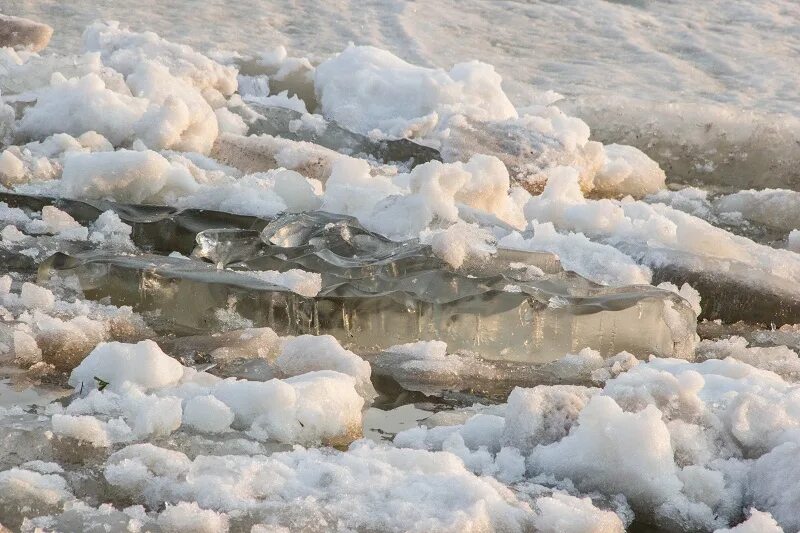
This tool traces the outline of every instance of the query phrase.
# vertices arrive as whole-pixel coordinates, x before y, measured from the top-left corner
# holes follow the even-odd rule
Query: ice
[[[791,209],[797,200],[795,191],[783,189],[746,190],[730,194],[717,194],[693,187],[688,187],[674,191],[664,190],[644,198],[650,203],[662,203],[700,218],[735,234],[744,236],[760,243],[792,249],[791,234],[797,226]]]
[[[429,69],[412,65],[384,50],[368,46],[350,46],[338,55],[317,66],[314,75],[315,90],[323,113],[351,131],[379,137],[400,138],[429,137],[437,130],[445,129],[453,115],[460,114],[479,120],[500,120],[517,116],[517,112],[500,87],[502,79],[491,66],[476,61],[454,65],[449,72],[439,69]]]
[[[65,371],[72,369],[100,342],[106,340],[138,340],[153,334],[139,315],[134,314],[130,308],[122,308],[76,299],[71,301],[57,297],[49,289],[26,282],[18,288],[12,288],[10,276],[1,277],[8,285],[8,292],[0,295],[5,321],[0,327],[0,338],[9,343],[11,349],[6,348],[2,356],[26,366],[43,361]]]
[[[45,24],[41,23],[25,18],[0,14],[0,47],[9,47],[14,49],[27,50],[37,52],[45,48],[48,44],[53,33],[53,28]]]
[[[699,103],[686,101],[663,103],[636,101],[639,99],[611,97],[601,102],[591,102],[579,97],[559,104],[563,109],[583,118],[592,128],[594,138],[600,141],[628,144],[637,147],[660,164],[674,182],[700,187],[719,188],[725,191],[758,188],[786,188],[797,190],[800,184],[796,168],[800,153],[794,140],[800,130],[800,123],[795,113],[775,112],[764,109],[748,109],[722,102]]]
[[[261,99],[246,98],[244,103],[249,107],[239,111],[247,118],[249,134],[267,134],[297,141],[311,142],[336,151],[354,156],[361,154],[387,163],[391,162],[408,163],[412,166],[434,160],[441,158],[436,150],[406,139],[374,139],[368,136],[357,134],[319,116],[277,106],[271,101],[266,102]]]
[[[72,499],[72,495],[64,479],[58,474],[43,474],[30,470],[14,468],[0,472],[0,514],[3,518],[3,523],[10,527],[19,527],[23,517],[29,514],[35,515],[56,513],[66,501]]]
[[[605,358],[592,349],[583,349],[577,354],[569,354],[545,364],[536,365],[520,362],[500,361],[469,352],[448,353],[445,343],[438,341],[419,341],[388,348],[370,360],[374,375],[382,379],[390,379],[407,390],[422,392],[429,396],[447,397],[460,393],[474,394],[489,398],[505,400],[516,387],[532,387],[542,384],[600,384],[640,363],[633,355],[625,352]]]
[[[415,340],[443,340],[454,350],[474,350],[491,359],[544,363],[587,346],[611,356],[623,350],[636,354],[655,353],[686,357],[694,347],[694,314],[681,298],[670,292],[647,287],[601,288],[567,272],[525,282],[497,272],[479,278],[450,271],[425,248],[412,242],[397,244],[365,231],[351,220],[328,216],[288,215],[270,224],[263,237],[269,244],[258,250],[254,258],[238,263],[255,270],[286,270],[288,266],[316,271],[322,275],[322,290],[313,300],[300,298],[242,271],[218,270],[198,262],[155,256],[128,257],[98,254],[52,258],[39,269],[45,278],[54,268],[61,275],[76,274],[91,298],[111,297],[115,303],[134,304],[139,311],[160,309],[162,319],[190,328],[200,328],[214,319],[217,308],[232,308],[257,326],[269,326],[280,334],[328,333],[359,351],[369,351]],[[632,319],[650,321],[650,334],[645,338],[623,324]],[[215,263],[221,262],[207,246],[203,253]],[[311,245],[291,246],[306,241]]]
[[[540,513],[534,522],[537,531],[547,532],[580,533],[590,532],[603,533],[621,532],[625,530],[623,523],[615,512],[601,510],[594,506],[589,498],[578,498],[565,494],[554,493],[553,496],[540,498],[535,501]]]
[[[800,227],[800,220],[797,216],[797,210],[800,205],[800,193],[783,189],[765,189],[763,190],[746,190],[720,197],[713,202],[714,209],[720,213],[739,213],[748,220],[785,232],[789,232]]]
[[[26,230],[32,219],[26,212],[36,217],[38,212],[50,205],[55,206],[84,225],[92,227],[88,237],[95,247],[105,248],[117,246],[133,248],[134,243],[142,249],[166,253],[177,251],[189,254],[196,244],[196,236],[200,231],[211,228],[262,228],[268,222],[253,216],[242,216],[228,213],[189,208],[181,210],[164,206],[122,204],[100,200],[78,201],[17,194],[0,193],[0,198],[14,206],[3,212],[2,218]]]
[[[223,133],[217,139],[210,155],[219,161],[247,173],[263,172],[281,167],[298,172],[309,178],[324,182],[329,178],[333,162],[345,156],[322,146],[303,141],[295,141],[272,136],[267,134],[246,136]]]
[[[61,185],[64,196],[69,198],[110,199],[122,202],[139,203],[156,200],[172,195],[189,193],[197,189],[198,185],[185,168],[172,164],[159,154],[152,151],[134,151],[122,150],[115,152],[101,152],[90,154],[70,154],[65,161]]]
[[[80,52],[63,48],[74,27],[47,1],[19,6],[21,14],[54,16],[59,29],[47,56],[27,49],[0,48],[0,387],[0,519],[14,530],[267,531],[640,531],[793,531],[799,528],[795,469],[800,431],[800,353],[796,204],[796,96],[762,68],[782,62],[794,12],[785,6],[732,6],[712,12],[683,1],[632,6],[591,0],[566,10],[551,4],[397,6],[387,9],[333,5],[269,9],[258,38],[235,50],[216,49],[252,33],[252,24],[232,24],[245,9],[251,22],[265,10],[236,4],[198,31],[212,4],[139,11],[135,32],[115,22],[95,22],[85,31]],[[500,65],[467,62],[465,42]],[[536,33],[536,54],[523,47],[522,31]],[[138,30],[152,21],[170,40]],[[96,8],[93,18],[121,9],[110,5]],[[76,4],[75,21],[89,12]]]
[[[145,390],[159,388],[176,384],[183,375],[183,369],[179,363],[162,352],[156,343],[150,340],[146,340],[134,345],[119,343],[101,343],[71,373],[69,384],[84,391],[98,387],[96,376],[108,383],[109,390],[122,390],[128,382]]]
[[[562,167],[554,170],[542,195],[531,198],[525,207],[526,217],[540,222],[552,222],[557,230],[583,233],[589,238],[611,245],[654,270],[654,282],[669,281],[677,285],[689,282],[703,297],[703,316],[710,319],[721,318],[732,323],[740,319],[785,324],[796,313],[798,299],[794,286],[799,266],[797,254],[784,250],[776,250],[730,233],[695,217],[661,204],[651,205],[635,201],[590,200],[580,192],[577,169]]]
[[[213,396],[209,395],[203,396],[196,396],[187,402],[183,415],[183,423],[200,431],[208,433],[214,433],[223,432],[229,429],[234,420],[234,413],[227,405]]]
[[[201,456],[192,461],[185,457],[154,459],[167,450],[128,447],[110,457],[105,469],[105,476],[114,487],[135,495],[145,493],[152,502],[190,497],[204,507],[230,513],[238,510],[239,520],[248,525],[261,523],[295,529],[324,530],[335,524],[357,530],[373,529],[452,530],[468,528],[475,524],[512,531],[522,530],[529,525],[533,514],[529,507],[515,498],[511,492],[489,479],[475,476],[466,471],[460,460],[449,453],[402,450],[376,446],[363,441],[346,452],[298,449],[269,456]],[[350,496],[345,503],[338,495],[346,486]],[[267,476],[273,481],[267,486],[259,480]],[[175,468],[164,469],[165,461],[175,464]],[[313,505],[305,499],[316,494]],[[455,499],[447,495],[457,490]]]
[[[218,63],[187,46],[170,42],[151,32],[136,33],[115,22],[97,22],[88,27],[84,33],[83,40],[85,48],[90,51],[99,51],[104,63],[127,76],[133,73],[143,61],[154,60],[168,69],[171,75],[187,81],[202,91],[212,91],[206,96],[211,99],[218,95],[229,95],[235,91],[237,86],[235,69]]]

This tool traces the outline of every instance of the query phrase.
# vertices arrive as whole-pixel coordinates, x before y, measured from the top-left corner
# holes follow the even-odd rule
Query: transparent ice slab
[[[139,312],[157,312],[163,330],[206,332],[221,328],[220,310],[237,314],[257,327],[268,326],[280,335],[331,334],[349,348],[362,353],[376,352],[389,346],[420,340],[444,340],[452,350],[473,350],[486,358],[536,363],[546,362],[588,346],[610,356],[624,350],[639,355],[688,357],[693,349],[695,316],[683,300],[675,294],[647,286],[619,288],[583,288],[561,275],[523,282],[504,275],[489,277],[471,277],[441,270],[411,269],[396,277],[378,274],[350,280],[336,274],[323,277],[323,290],[316,298],[306,298],[242,272],[223,270],[199,261],[151,255],[132,256],[92,253],[73,256],[58,253],[40,266],[40,280],[54,274],[77,277],[86,297],[93,299],[107,298],[116,305],[130,305]]]
[[[269,221],[261,218],[201,209],[191,209],[179,210],[170,206],[125,204],[99,200],[91,200],[81,201],[68,199],[16,194],[0,192],[0,201],[28,212],[39,212],[44,206],[52,205],[69,214],[82,225],[88,225],[95,221],[100,214],[107,210],[113,210],[121,220],[132,227],[131,241],[141,250],[160,253],[179,252],[187,255],[195,248],[197,233],[210,228],[232,228],[261,230]]]

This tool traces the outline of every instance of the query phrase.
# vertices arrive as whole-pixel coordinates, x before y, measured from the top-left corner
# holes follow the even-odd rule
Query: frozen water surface
[[[0,0],[0,278],[0,529],[15,531],[269,532],[274,531],[525,531],[591,533],[631,531],[797,531],[800,527],[800,249],[797,60],[800,12],[792,2],[366,2],[157,2],[121,3]]]

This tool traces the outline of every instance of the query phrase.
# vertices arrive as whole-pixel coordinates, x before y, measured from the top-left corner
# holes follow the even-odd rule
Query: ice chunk
[[[588,345],[608,356],[625,350],[635,354],[690,355],[694,345],[695,315],[680,297],[671,292],[643,286],[609,289],[586,285],[578,277],[568,275],[523,282],[501,276],[480,278],[449,272],[438,263],[431,264],[424,251],[407,246],[396,265],[393,251],[383,260],[338,258],[329,252],[319,253],[300,247],[307,255],[303,258],[306,268],[315,267],[323,272],[323,290],[313,300],[302,298],[244,273],[222,270],[193,261],[155,256],[119,256],[96,254],[79,257],[54,256],[39,269],[44,277],[55,268],[63,274],[77,274],[91,298],[111,297],[113,302],[136,304],[136,310],[160,309],[162,319],[191,328],[206,328],[209,320],[214,324],[217,309],[234,306],[238,313],[259,326],[269,326],[280,334],[329,333],[356,349],[367,351],[415,340],[441,339],[454,349],[474,349],[489,358],[543,363]],[[286,262],[277,255],[251,261],[250,266],[258,269]],[[649,333],[646,337],[638,333],[645,323]]]
[[[457,64],[448,72],[440,69],[430,69],[412,65],[384,50],[369,46],[350,46],[341,53],[317,66],[314,75],[315,90],[323,113],[351,131],[391,138],[427,137],[437,129],[445,129],[451,117],[458,114],[479,120],[500,120],[518,116],[515,109],[501,88],[501,79],[491,66],[477,61]]]
[[[170,195],[190,193],[197,188],[197,183],[186,169],[170,163],[161,155],[152,151],[135,151],[122,150],[115,152],[101,152],[89,154],[71,154],[66,158],[61,186],[64,195],[71,198],[104,199],[113,199],[117,201],[139,203],[163,198]]]
[[[747,490],[748,496],[756,508],[770,512],[784,530],[793,531],[800,526],[800,516],[796,513],[800,503],[800,493],[798,481],[798,472],[794,465],[800,456],[800,446],[795,442],[787,442],[775,448],[755,461],[749,477]],[[763,516],[759,518],[766,524],[770,523]]]
[[[96,74],[91,73],[79,78],[66,79],[60,74],[54,75],[50,86],[39,92],[36,103],[26,111],[18,126],[18,134],[32,138],[47,136],[54,133],[69,133],[75,137],[91,130],[101,134],[116,146],[130,140],[135,124],[143,117],[148,105],[148,100],[120,93],[108,88],[104,80]]]
[[[183,413],[183,424],[204,432],[211,433],[223,432],[229,429],[234,420],[234,413],[227,405],[213,396],[209,395],[197,396],[188,400]]]
[[[551,496],[536,499],[536,503],[539,513],[534,522],[537,531],[544,533],[620,533],[625,531],[624,524],[614,512],[598,509],[589,498],[578,498],[565,494],[555,493]]]
[[[25,49],[37,52],[45,48],[49,42],[53,32],[53,28],[45,24],[19,17],[0,14],[0,47],[8,47],[16,49]]]
[[[68,384],[88,390],[99,386],[96,378],[108,383],[109,390],[120,390],[127,383],[139,386],[146,390],[175,384],[183,375],[183,368],[180,363],[163,353],[156,343],[150,340],[146,340],[134,345],[116,342],[102,343],[89,354],[72,372]]]
[[[23,162],[9,150],[4,150],[0,156],[0,181],[3,185],[8,186],[22,179],[25,173],[25,168]]]
[[[734,235],[703,220],[664,205],[632,201],[593,200],[585,198],[581,192],[577,170],[561,166],[551,171],[544,194],[530,199],[524,209],[529,221],[552,222],[559,231],[583,232],[589,238],[612,246],[653,269],[654,283],[669,281],[678,286],[688,283],[700,293],[705,318],[720,318],[730,322],[742,320],[781,324],[791,321],[800,309],[800,300],[796,287],[800,274],[800,260],[795,253],[757,244],[746,238]]]
[[[657,163],[648,157],[645,153],[634,147],[616,144],[604,145],[606,161],[602,167],[595,176],[593,181],[594,191],[601,194],[630,195],[638,198],[665,188],[666,174]]]
[[[67,500],[72,499],[72,495],[63,477],[56,474],[43,474],[29,470],[14,468],[0,472],[0,514],[3,518],[4,525],[14,528],[18,527],[25,516],[47,514],[58,512]]]
[[[713,208],[719,213],[739,213],[748,220],[786,232],[792,231],[800,226],[800,216],[797,215],[800,208],[800,192],[782,189],[765,189],[763,190],[746,190],[719,197],[712,202]]]
[[[354,156],[361,155],[388,163],[393,162],[410,164],[411,166],[442,158],[435,149],[419,144],[407,139],[376,139],[349,131],[334,122],[330,122],[317,115],[304,114],[299,111],[276,106],[271,102],[258,99],[245,98],[247,108],[238,111],[247,117],[249,126],[248,134],[266,134],[293,140],[310,142],[338,152]]]
[[[22,287],[20,294],[20,303],[28,308],[37,308],[45,310],[51,309],[54,305],[55,301],[55,297],[51,291],[46,288],[25,282]]]
[[[181,533],[187,531],[191,531],[199,533],[226,533],[228,529],[228,518],[225,514],[203,509],[195,503],[180,502],[176,505],[167,505],[166,509],[160,513],[157,522],[163,533]]]
[[[307,372],[328,369],[335,370],[351,376],[356,380],[358,389],[364,398],[371,398],[374,394],[374,390],[370,381],[371,371],[369,363],[365,361],[355,354],[341,347],[334,337],[327,335],[317,336],[303,335],[289,340],[284,343],[280,354],[275,361],[275,367],[285,376],[296,376]]]
[[[325,182],[331,173],[332,164],[339,159],[348,157],[322,146],[308,142],[291,140],[264,134],[260,135],[243,136],[225,133],[217,138],[210,155],[215,159],[247,173],[263,172],[281,167],[296,171],[305,176]]]

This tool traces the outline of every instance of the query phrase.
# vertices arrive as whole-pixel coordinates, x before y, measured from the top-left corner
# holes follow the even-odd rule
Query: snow
[[[128,447],[110,456],[105,468],[106,479],[117,489],[134,494],[146,494],[150,501],[174,501],[179,498],[192,498],[201,506],[220,512],[237,512],[270,524],[299,528],[311,523],[355,529],[366,529],[427,531],[434,530],[461,530],[478,527],[520,531],[530,524],[531,510],[500,485],[489,478],[477,477],[465,470],[460,460],[449,453],[391,449],[360,441],[346,452],[300,448],[267,456],[199,456],[191,462],[185,455],[153,447]],[[342,491],[347,491],[348,498],[341,498]]]
[[[68,383],[73,387],[87,389],[97,388],[96,376],[108,383],[109,390],[122,390],[128,382],[145,390],[160,388],[176,384],[183,377],[183,368],[181,364],[164,353],[155,342],[146,339],[134,345],[116,342],[99,344],[71,373]]]
[[[142,151],[121,150],[114,152],[80,153],[70,154],[66,157],[61,185],[64,195],[73,198],[113,199],[120,202],[141,203],[151,202],[172,195],[189,193],[197,189],[197,184],[186,168],[171,163],[161,155],[150,150]]]
[[[133,73],[145,60],[157,58],[158,63],[166,67],[171,75],[187,81],[200,91],[212,90],[221,95],[231,95],[237,88],[236,69],[218,63],[187,46],[170,42],[151,32],[138,33],[124,28],[117,22],[95,22],[87,28],[83,35],[83,45],[89,51],[99,51],[105,64],[127,76]]]
[[[284,272],[270,271],[245,271],[246,274],[264,281],[287,288],[291,291],[306,297],[314,297],[320,292],[322,285],[321,275],[317,273],[312,273],[297,269],[292,269]]]
[[[228,531],[228,517],[224,514],[202,509],[195,503],[180,502],[176,505],[167,505],[166,509],[159,514],[158,524],[164,533],[180,533],[186,531],[192,531],[200,533],[224,533]]]
[[[779,526],[769,513],[759,511],[752,508],[749,518],[740,524],[732,528],[722,528],[714,531],[716,533],[783,533],[784,529]]]
[[[606,199],[596,200],[585,198],[580,189],[577,171],[570,167],[558,167],[553,170],[543,193],[530,199],[525,206],[526,218],[540,222],[551,222],[558,231],[580,232],[593,240],[613,246],[647,264],[658,265],[674,265],[689,269],[728,273],[743,284],[757,286],[771,276],[791,282],[800,279],[800,264],[795,254],[758,244],[746,238],[734,235],[705,221],[662,204],[652,204],[630,200],[614,201]],[[736,273],[735,264],[743,264],[747,269],[746,274]]]
[[[797,471],[794,466],[800,453],[800,446],[795,442],[786,442],[757,459],[753,465],[748,482],[748,492],[755,506],[760,510],[769,511],[785,530],[792,531],[800,527],[800,519],[796,511],[800,500]],[[763,515],[755,522],[766,522],[765,526],[770,523]]]
[[[614,286],[638,284],[649,284],[652,278],[652,273],[648,267],[637,264],[633,259],[609,245],[592,241],[583,234],[574,232],[564,233],[556,231],[555,227],[551,222],[544,223],[532,222],[531,229],[533,234],[528,238],[517,232],[513,232],[499,240],[499,245],[510,249],[553,252],[558,255],[562,265],[565,269],[574,271],[597,283]]]
[[[183,414],[183,423],[200,431],[210,433],[217,433],[226,431],[230,426],[234,419],[234,414],[228,406],[213,396],[209,395],[203,396],[195,396],[187,401]]]
[[[361,410],[365,400],[355,391],[355,379],[335,371],[316,371],[283,380],[274,379],[267,382],[259,382],[227,379],[217,384],[213,389],[213,394],[234,412],[236,424],[250,428],[251,433],[259,439],[269,439],[285,442],[311,443],[318,442],[334,442],[360,432]]]
[[[596,394],[597,390],[584,387],[563,385],[552,387],[535,387],[531,389],[515,388],[508,397],[508,405],[505,410],[505,423],[502,438],[504,443],[526,452],[530,452],[539,445],[546,445],[560,441],[566,436],[591,398]]]
[[[600,192],[607,192],[620,195],[629,195],[640,197],[657,191],[665,187],[666,175],[656,162],[651,159],[643,152],[635,147],[616,144],[611,144],[604,147],[606,160],[603,166],[594,177],[594,190]]]
[[[610,511],[599,510],[594,506],[589,498],[578,498],[564,494],[555,493],[550,497],[544,497],[537,499],[536,504],[540,513],[533,523],[537,531],[552,533],[560,532],[567,533],[609,533],[625,531],[624,525],[618,516]]]
[[[80,78],[67,79],[58,72],[52,78],[49,86],[40,91],[35,105],[27,109],[18,126],[18,133],[32,137],[44,137],[56,133],[67,133],[73,136],[77,136],[89,131],[94,131],[102,135],[115,145],[119,145],[129,141],[135,125],[143,116],[147,108],[146,100],[117,92],[107,87],[103,79],[93,72]]]
[[[501,88],[501,78],[490,65],[476,61],[456,64],[450,70],[432,69],[412,65],[388,52],[371,46],[351,46],[334,57],[318,65],[314,74],[314,85],[323,114],[353,131],[380,137],[434,137],[437,132],[446,129],[451,116],[462,115],[479,120],[500,120],[516,117],[517,112]]]
[[[329,335],[303,335],[288,340],[283,343],[280,354],[274,361],[275,367],[285,376],[289,377],[320,370],[334,370],[350,376],[356,380],[357,388],[365,397],[371,396],[372,386],[370,381],[371,371],[369,363],[362,359],[351,351],[344,349],[334,337]]]

